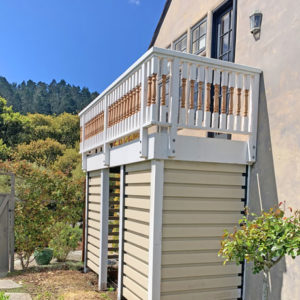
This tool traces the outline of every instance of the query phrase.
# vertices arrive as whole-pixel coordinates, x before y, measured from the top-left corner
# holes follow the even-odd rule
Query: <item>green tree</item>
[[[233,233],[229,233],[226,229],[224,234],[219,255],[225,257],[225,262],[233,261],[240,265],[245,259],[247,263],[253,262],[253,274],[263,272],[264,278],[263,283],[263,291],[262,300],[268,299],[268,276],[270,269],[280,261],[286,254],[294,258],[300,255],[300,211],[296,211],[288,217],[285,216],[285,212],[278,208],[271,208],[268,212],[264,212],[259,216],[253,213],[250,215],[251,219],[246,215],[239,221],[240,229],[236,229]]]
[[[40,166],[49,167],[57,160],[58,156],[62,156],[65,150],[67,146],[61,144],[55,140],[48,138],[45,140],[41,140],[33,141],[28,144],[21,144],[16,147],[16,151],[14,152],[13,157],[16,160],[27,160],[28,162],[35,163]]]
[[[16,202],[15,215],[15,247],[23,268],[28,267],[30,257],[36,248],[47,247],[52,237],[52,227],[58,222],[65,222],[71,224],[75,224],[81,219],[83,204],[83,188],[84,180],[76,180],[69,178],[61,172],[56,172],[49,169],[40,168],[35,165],[25,161],[15,162],[0,162],[0,169],[13,172],[17,175],[16,188],[16,194],[19,200]]]

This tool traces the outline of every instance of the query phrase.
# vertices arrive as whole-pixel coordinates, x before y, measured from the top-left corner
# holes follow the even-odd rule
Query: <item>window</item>
[[[184,35],[175,41],[173,47],[174,50],[182,52],[187,52],[187,34],[184,34]]]
[[[198,54],[205,50],[206,46],[206,37],[207,25],[206,18],[205,18],[197,24],[191,29],[191,52],[194,54]]]

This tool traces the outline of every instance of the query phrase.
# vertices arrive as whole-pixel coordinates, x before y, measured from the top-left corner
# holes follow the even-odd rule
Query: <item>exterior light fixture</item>
[[[255,36],[260,33],[261,29],[262,15],[262,13],[258,11],[255,11],[254,13],[250,15],[250,32]]]

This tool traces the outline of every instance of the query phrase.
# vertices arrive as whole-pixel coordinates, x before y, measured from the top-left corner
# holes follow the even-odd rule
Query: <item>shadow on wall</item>
[[[251,167],[249,197],[248,205],[251,212],[260,213],[261,209],[266,210],[279,204],[278,201],[274,167],[270,131],[268,112],[263,73],[260,80],[259,110],[258,115],[257,155],[256,163]],[[262,299],[262,274],[257,275],[253,275],[251,269],[251,265],[246,265],[244,300]],[[286,272],[286,262],[283,258],[273,269],[271,272],[270,281],[270,291],[269,298],[273,300],[280,300],[283,280],[283,273]]]

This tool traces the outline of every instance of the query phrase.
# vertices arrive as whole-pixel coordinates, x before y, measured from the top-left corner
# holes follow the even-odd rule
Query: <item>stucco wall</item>
[[[261,79],[259,113],[257,160],[251,171],[250,198],[250,209],[259,211],[261,206],[258,188],[260,187],[262,206],[267,208],[281,201],[287,201],[289,206],[300,209],[300,124],[298,115],[300,110],[300,63],[298,58],[300,53],[300,41],[299,37],[300,27],[300,1],[292,0],[247,0],[237,0],[237,29],[235,62],[263,69],[263,74]],[[214,0],[210,1],[198,0],[189,1],[183,0],[173,0],[156,41],[155,46],[166,47],[206,15],[208,15],[207,52],[210,57],[211,27],[211,20],[212,12],[222,1]],[[271,279],[272,299],[300,299],[300,287],[296,280],[300,277],[300,259],[293,260],[288,258],[273,270]],[[256,41],[250,33],[249,16],[254,10],[259,10],[263,13],[262,28],[260,39]],[[246,299],[259,299],[261,280],[254,277],[248,269],[247,274]]]

